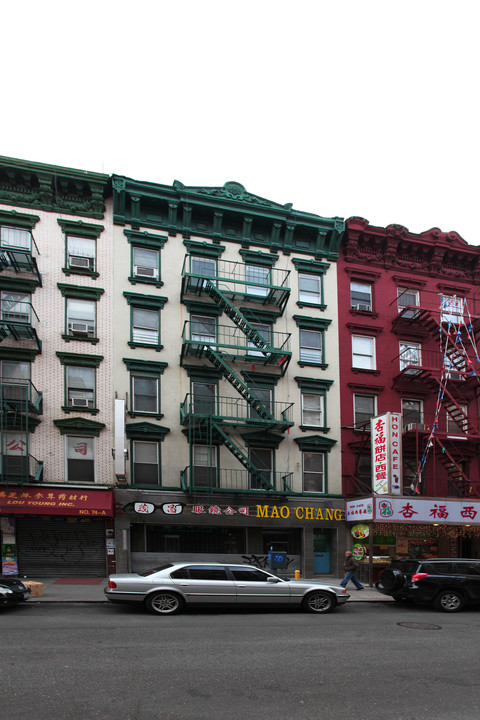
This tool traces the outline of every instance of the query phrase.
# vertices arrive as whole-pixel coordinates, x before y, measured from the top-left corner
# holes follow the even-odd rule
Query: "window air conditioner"
[[[134,266],[134,276],[144,277],[157,278],[157,268],[153,267]]]
[[[426,425],[422,423],[417,423],[413,422],[408,424],[404,427],[404,432],[415,431],[426,431],[427,429]]]
[[[368,304],[355,304],[357,305],[352,305],[352,309],[353,309],[361,311],[371,311],[371,306]]]
[[[80,398],[72,398],[71,401],[71,405],[75,407],[88,407],[88,402],[89,404],[88,398],[82,398],[78,397]]]
[[[74,267],[87,269],[91,269],[92,259],[88,257],[74,256],[69,256],[69,266]]]
[[[71,322],[68,327],[70,333],[78,335],[88,335],[89,333],[93,334],[94,330],[94,326],[87,323]]]

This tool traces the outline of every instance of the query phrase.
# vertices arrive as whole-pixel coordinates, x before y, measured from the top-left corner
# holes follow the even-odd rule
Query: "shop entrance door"
[[[313,570],[314,574],[330,574],[330,563],[331,539],[329,530],[314,529],[313,534]]]

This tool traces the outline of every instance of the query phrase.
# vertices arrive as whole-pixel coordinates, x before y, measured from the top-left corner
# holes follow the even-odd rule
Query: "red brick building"
[[[373,227],[363,218],[349,218],[338,262],[343,493],[347,498],[372,497],[372,516],[363,519],[377,521],[374,554],[389,555],[402,551],[415,552],[409,545],[417,545],[429,555],[474,553],[480,510],[475,503],[480,497],[479,453],[480,449],[479,397],[480,391],[480,368],[478,345],[480,333],[480,248],[470,245],[455,232],[445,233],[436,228],[419,234],[410,233],[404,226]],[[401,413],[402,453],[400,480],[396,495],[397,510],[405,507],[398,499],[411,498],[413,511],[403,511],[401,524],[388,501],[390,517],[380,519],[373,489],[370,419],[388,412]],[[455,508],[462,512],[466,522],[459,525],[448,522],[448,509]],[[415,510],[415,501],[428,497],[433,502],[422,512]],[[413,532],[404,529],[417,521],[413,533],[424,538],[413,543],[404,539]],[[385,497],[392,495],[391,485]]]

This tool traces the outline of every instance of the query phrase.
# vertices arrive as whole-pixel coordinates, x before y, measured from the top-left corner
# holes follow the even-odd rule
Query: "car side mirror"
[[[280,578],[271,576],[270,575],[267,579],[267,582],[275,584],[276,583],[280,582]]]

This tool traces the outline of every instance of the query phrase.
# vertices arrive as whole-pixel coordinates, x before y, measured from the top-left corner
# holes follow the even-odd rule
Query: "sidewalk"
[[[29,578],[25,580],[41,583],[43,587],[43,597],[31,597],[28,602],[57,603],[100,603],[107,602],[103,591],[107,584],[107,578]],[[392,602],[392,598],[381,594],[377,590],[366,585],[364,591],[357,591],[351,582],[346,588],[350,596],[349,602]],[[339,585],[342,579],[329,577],[322,578],[316,577],[312,582],[323,582],[327,584]]]

